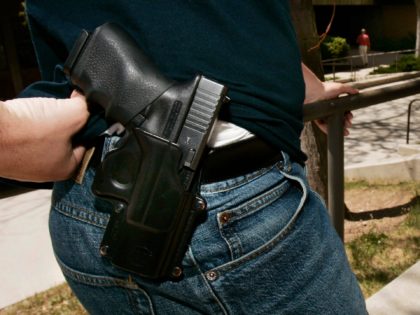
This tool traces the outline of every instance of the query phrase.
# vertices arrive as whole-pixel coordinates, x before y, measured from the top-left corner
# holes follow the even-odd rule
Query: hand
[[[356,94],[360,92],[358,90],[349,85],[336,82],[323,82],[319,80],[311,70],[302,63],[302,70],[305,82],[306,87],[306,91],[304,103],[306,104],[324,100],[331,99],[338,97],[343,94]],[[345,136],[349,135],[349,129],[352,124],[352,120],[353,116],[351,112],[345,113],[344,122],[344,134]],[[326,135],[328,131],[327,126],[327,122],[321,119],[313,121]]]
[[[38,98],[30,98],[16,99],[0,103],[0,177],[26,181],[40,182],[61,180],[70,178],[83,157],[85,150],[82,146],[73,147],[72,138],[85,124],[89,115],[86,102],[83,96],[73,91],[70,99]]]
[[[335,98],[342,94],[356,94],[360,92],[349,85],[336,82],[323,82],[323,92],[318,95],[318,99],[313,100],[315,101],[326,100]],[[351,112],[346,112],[344,116],[344,136],[348,136],[350,134],[349,129],[352,125],[352,121],[353,115]],[[326,134],[328,133],[328,125],[325,119],[320,119],[314,121],[317,126]]]
[[[312,89],[309,85],[306,90],[305,100],[304,103],[306,104],[324,100],[332,99],[337,97],[343,94],[356,94],[360,92],[350,85],[336,82],[323,82],[319,81],[320,83],[316,85],[312,85]]]
[[[344,136],[348,136],[350,134],[349,129],[352,125],[352,121],[353,115],[351,112],[346,112],[344,116]],[[319,128],[322,131],[326,134],[328,134],[328,124],[326,120],[322,119],[317,119],[319,120],[314,120],[315,123]]]

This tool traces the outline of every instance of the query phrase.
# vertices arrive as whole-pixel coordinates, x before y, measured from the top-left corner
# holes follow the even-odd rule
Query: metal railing
[[[408,106],[407,122],[406,139],[406,144],[409,144],[410,125],[411,123],[411,113],[412,105],[417,102],[420,102],[420,99],[415,99],[411,101],[410,102]]]
[[[400,81],[390,86],[383,87],[379,87],[365,91],[361,91],[359,94],[308,104],[304,106],[304,120],[309,121],[322,118],[328,120],[328,186],[328,199],[329,211],[332,222],[341,238],[344,239],[344,133],[344,128],[343,124],[345,112],[351,111],[397,99],[420,93],[420,74],[416,74],[415,77],[408,80]]]
[[[370,67],[376,68],[382,65],[388,65],[395,64],[396,72],[398,72],[398,61],[402,55],[413,54],[417,51],[414,49],[410,49],[408,50],[402,50],[386,52],[370,53],[368,54],[369,66]],[[345,66],[350,67],[350,81],[356,81],[356,73],[359,69],[358,65],[360,65],[360,55],[356,54],[355,55],[338,58],[335,58],[322,60],[322,66],[331,66],[332,72],[328,74],[333,76],[333,81],[337,80],[336,75],[336,67],[341,66]]]

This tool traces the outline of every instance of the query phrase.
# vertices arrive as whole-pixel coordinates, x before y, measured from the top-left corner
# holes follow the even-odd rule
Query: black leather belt
[[[201,183],[206,184],[225,180],[254,172],[265,167],[269,167],[277,162],[281,161],[283,157],[279,149],[276,148],[259,138],[254,136],[254,137],[218,148],[212,149],[204,159],[202,163]],[[91,165],[96,166],[100,164],[103,141],[102,137],[97,143],[94,156],[91,161]]]
[[[275,148],[267,143],[256,137],[252,137],[252,138],[211,150],[203,162],[202,167],[202,183],[210,183],[228,179],[251,173],[265,167],[269,167],[277,162],[282,160],[283,157],[279,149]]]

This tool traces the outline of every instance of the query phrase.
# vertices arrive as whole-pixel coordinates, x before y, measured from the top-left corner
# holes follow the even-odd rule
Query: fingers
[[[359,92],[359,90],[355,88],[350,85],[346,84],[342,84],[341,89],[341,93],[339,94],[358,94]]]
[[[85,101],[86,101],[86,99],[84,95],[79,91],[77,90],[73,90],[70,95],[70,98],[75,98],[79,97]]]
[[[353,116],[352,112],[346,112],[344,115],[343,124],[343,128],[344,126],[343,132],[344,136],[348,136],[350,133],[349,129],[352,127],[352,122]],[[319,120],[314,120],[314,122],[323,133],[328,134],[328,121],[323,119],[317,119]]]
[[[75,160],[77,166],[80,162],[81,162],[86,151],[86,148],[82,146],[78,146],[73,148],[73,156]]]

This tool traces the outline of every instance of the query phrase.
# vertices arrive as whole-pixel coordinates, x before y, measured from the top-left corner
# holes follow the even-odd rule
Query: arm
[[[306,88],[304,104],[312,103],[318,101],[330,99],[335,98],[342,94],[357,94],[358,90],[354,88],[349,85],[344,84],[335,82],[324,82],[320,81],[316,75],[306,66],[302,62],[302,69]],[[351,125],[352,114],[350,112],[345,115],[344,127],[345,127],[344,134],[346,137],[349,133],[348,129]],[[325,133],[327,133],[327,125],[325,121],[321,120],[315,120],[315,122],[320,129]]]
[[[84,155],[84,147],[73,147],[71,139],[74,134],[84,126],[89,114],[83,97],[73,92],[72,98],[68,99],[38,98],[26,98],[0,102],[0,177],[28,181],[40,182],[66,179],[71,176]]]

